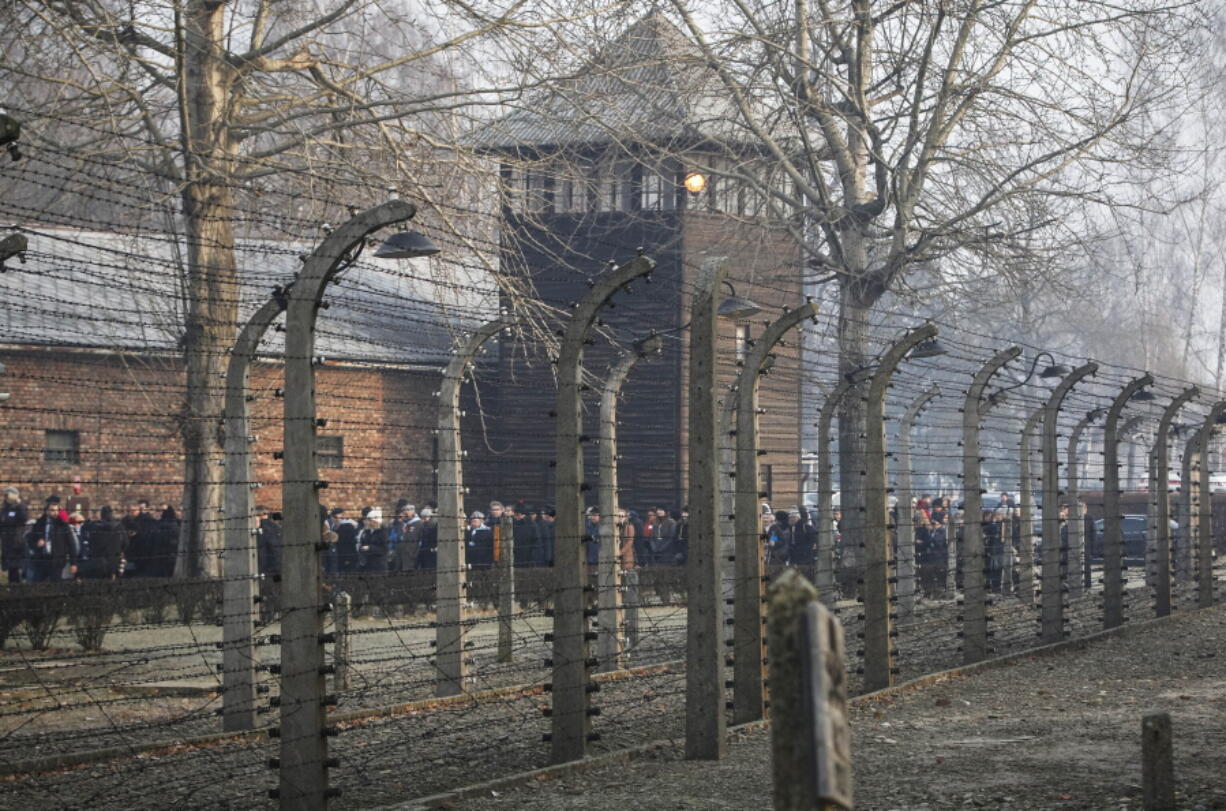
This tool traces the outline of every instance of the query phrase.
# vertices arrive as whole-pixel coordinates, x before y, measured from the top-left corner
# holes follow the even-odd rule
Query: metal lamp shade
[[[396,233],[387,238],[374,254],[374,258],[387,259],[407,259],[434,255],[440,252],[438,247],[433,244],[431,240],[420,232],[414,231]]]
[[[1072,371],[1069,367],[1063,364],[1054,364],[1045,368],[1040,372],[1039,377],[1047,380],[1066,377]]]
[[[734,320],[739,320],[751,317],[762,312],[762,308],[751,300],[741,296],[734,294],[724,299],[720,304],[717,311],[718,317]]]
[[[947,351],[936,338],[930,338],[918,343],[908,356],[912,359],[920,359],[931,358],[947,354]]]
[[[1132,394],[1130,398],[1131,400],[1139,402],[1148,402],[1156,399],[1155,395],[1151,392],[1144,389],[1140,389]]]

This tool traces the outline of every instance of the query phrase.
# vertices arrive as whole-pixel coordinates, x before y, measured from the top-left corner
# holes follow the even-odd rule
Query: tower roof
[[[551,148],[633,141],[657,143],[729,140],[734,134],[738,114],[717,73],[712,69],[695,43],[659,12],[652,12],[633,25],[570,76],[558,81],[548,91],[527,97],[514,112],[483,127],[473,144],[486,149]]]

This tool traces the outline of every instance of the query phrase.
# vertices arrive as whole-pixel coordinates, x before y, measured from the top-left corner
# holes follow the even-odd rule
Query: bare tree
[[[181,422],[185,453],[184,518],[179,573],[218,575],[221,440],[218,427],[223,398],[222,373],[237,329],[239,290],[235,251],[236,233],[303,238],[306,223],[344,216],[344,204],[366,205],[396,185],[424,209],[421,217],[450,232],[458,242],[488,253],[496,233],[461,179],[476,167],[453,148],[464,124],[455,114],[477,88],[442,58],[512,23],[520,3],[425,3],[348,0],[326,3],[267,0],[18,0],[3,12],[11,46],[1,68],[14,89],[7,104],[25,120],[28,142],[63,157],[62,189],[76,192],[70,203],[43,196],[46,207],[87,207],[102,187],[127,204],[144,195],[150,205],[136,217],[164,220],[168,232],[183,231],[186,391]],[[130,214],[116,214],[112,222],[119,227]]]

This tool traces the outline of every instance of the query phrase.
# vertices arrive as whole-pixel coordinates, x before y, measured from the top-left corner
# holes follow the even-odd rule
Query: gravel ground
[[[855,706],[852,715],[856,805],[864,809],[937,809],[970,807],[1024,809],[1140,809],[1140,718],[1146,711],[1169,711],[1173,720],[1178,809],[1226,809],[1226,634],[1226,606],[1155,623],[1138,626],[1078,650],[1023,658],[1006,666],[948,680],[901,695]],[[561,779],[533,780],[488,798],[467,800],[453,806],[478,811],[517,809],[570,809],[580,802],[586,811],[621,811],[628,808],[679,809],[742,809],[768,806],[771,788],[769,731],[746,733],[733,743],[729,759],[719,763],[686,763],[673,747],[646,758]]]
[[[550,723],[541,711],[549,706],[549,695],[532,689],[490,701],[427,709],[390,718],[351,723],[330,744],[330,752],[341,760],[331,779],[344,793],[332,806],[343,809],[378,807],[540,767],[547,764],[548,746],[540,739]],[[0,782],[0,807],[183,808],[259,808],[277,777],[265,764],[277,754],[277,741],[245,741],[195,748],[183,747],[51,774],[29,775]],[[430,695],[431,676],[429,640],[434,633],[411,621],[370,620],[357,623],[360,666],[354,689],[342,695],[342,710],[378,706]],[[591,748],[595,754],[682,735],[683,729],[684,673],[665,671],[607,683],[593,701],[604,712],[593,722],[602,739]],[[185,729],[216,730],[216,720],[202,711],[199,698],[178,726],[147,722],[176,709],[162,699],[146,701],[149,717],[122,732],[115,711],[98,716],[97,705],[74,710],[92,714],[93,734],[69,724],[73,734],[42,734],[26,737],[26,729],[10,729],[0,736],[0,746],[9,760],[116,740],[141,742],[171,738]],[[926,600],[900,622],[900,665],[903,679],[951,666],[958,662],[956,603]],[[474,633],[475,689],[512,684],[539,687],[549,676],[541,665],[549,650],[543,639],[550,623],[542,618],[525,616],[517,623],[515,664],[499,665],[492,660],[493,623],[483,623]],[[651,610],[643,644],[629,659],[632,666],[680,658],[684,643],[684,609],[664,607]],[[998,652],[1033,646],[1036,616],[1033,607],[1000,597],[995,608]],[[1076,635],[1098,628],[1098,595],[1089,595],[1069,605],[1070,630]],[[859,623],[855,602],[840,605],[850,647],[853,694],[857,688],[855,644]],[[206,643],[192,654],[204,673],[217,653]],[[1148,614],[1148,603],[1137,592],[1130,601],[1134,618]],[[47,671],[32,670],[34,683],[46,685]],[[964,707],[949,705],[943,710],[948,715]],[[140,706],[129,697],[123,707]],[[63,722],[64,710],[51,714]],[[275,712],[262,716],[275,723]],[[667,758],[654,765],[666,768]]]

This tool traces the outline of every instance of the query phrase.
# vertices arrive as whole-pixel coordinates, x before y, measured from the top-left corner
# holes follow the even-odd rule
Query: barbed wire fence
[[[1071,368],[1035,377],[1040,347],[1019,347],[973,400],[982,409],[968,466],[967,399],[975,376],[999,350],[993,338],[944,324],[918,325],[906,312],[870,324],[877,363],[848,379],[843,396],[870,398],[884,420],[880,452],[869,455],[864,504],[837,504],[862,516],[852,532],[811,503],[804,464],[819,449],[800,447],[819,405],[812,394],[843,382],[832,355],[807,355],[797,333],[828,337],[830,314],[796,288],[764,273],[753,280],[764,312],[737,322],[746,329],[743,342],[727,322],[710,346],[714,390],[696,390],[687,372],[662,380],[647,359],[622,393],[616,461],[654,452],[656,442],[627,429],[662,415],[639,399],[663,384],[716,403],[719,430],[708,439],[717,532],[687,525],[686,543],[654,554],[629,518],[585,524],[582,511],[611,489],[614,510],[652,505],[618,503],[612,466],[591,463],[598,435],[598,385],[620,359],[657,337],[671,355],[693,354],[694,323],[657,325],[648,296],[670,294],[687,303],[712,294],[697,269],[653,274],[653,245],[601,245],[607,257],[575,264],[597,295],[587,311],[532,304],[530,288],[480,282],[483,263],[473,256],[446,260],[443,271],[352,253],[374,230],[330,253],[316,245],[315,224],[288,216],[282,226],[292,240],[252,240],[237,247],[252,272],[232,291],[247,316],[268,316],[243,373],[213,380],[212,387],[243,406],[243,430],[217,425],[234,444],[213,461],[234,486],[207,531],[225,535],[219,578],[177,578],[174,516],[152,517],[137,502],[175,505],[184,482],[174,420],[182,417],[173,241],[152,229],[116,236],[84,217],[74,222],[33,223],[35,213],[0,205],[30,240],[25,265],[11,263],[5,276],[6,479],[35,507],[18,528],[37,548],[15,566],[19,572],[0,597],[0,632],[5,640],[0,751],[4,753],[6,802],[124,807],[291,804],[284,777],[289,768],[314,773],[319,803],[335,788],[342,807],[374,805],[669,736],[685,737],[698,715],[729,722],[769,713],[760,585],[788,565],[798,566],[824,593],[845,626],[854,685],[861,690],[1214,601],[1220,542],[1209,473],[1221,463],[1214,437],[1223,395],[1154,375],[1148,402],[1120,393],[1144,373],[1104,362],[1074,382]],[[556,413],[539,415],[540,430],[569,442],[549,488],[496,480],[498,439],[525,440],[488,405],[535,393],[541,378],[558,376]],[[327,267],[327,305],[302,353],[276,327],[297,301],[312,255]],[[383,526],[411,499],[432,530],[417,546],[389,547],[376,526],[319,513],[320,504],[356,512],[365,504],[383,513]],[[1151,459],[1146,481],[1120,459],[1119,444],[1175,447],[1179,502],[1163,513],[1161,494],[1168,491],[1165,454]],[[39,546],[36,494],[59,492],[69,525]],[[695,659],[692,626],[718,627],[715,668]],[[475,518],[477,490],[499,496],[515,515]],[[673,447],[669,471],[694,489],[694,455]],[[726,583],[704,581],[701,610],[694,600],[696,551]],[[32,151],[21,171],[37,181],[54,158]],[[69,555],[65,532],[84,533],[90,556]],[[308,397],[290,382],[290,366],[311,370]],[[765,499],[785,508],[776,530],[762,519]],[[82,493],[65,494],[62,471],[81,470]],[[916,498],[950,498],[949,510],[913,509]],[[287,475],[290,453],[311,451],[310,466]],[[560,376],[567,344],[579,365],[569,383]],[[691,679],[717,675],[697,705]],[[741,398],[742,387],[761,385],[771,396]],[[968,473],[980,481],[966,513]],[[523,358],[522,375],[496,359]],[[112,206],[136,190],[104,194]]]

